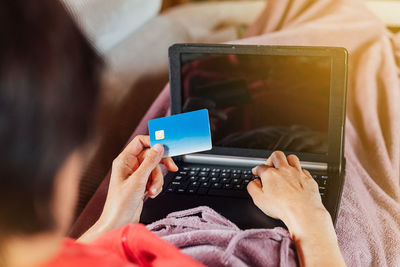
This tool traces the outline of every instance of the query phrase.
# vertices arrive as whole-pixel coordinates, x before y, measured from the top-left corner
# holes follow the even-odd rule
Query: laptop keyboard
[[[173,178],[167,187],[166,192],[171,193],[175,193],[195,195],[207,195],[227,197],[248,198],[249,196],[246,188],[248,183],[253,180],[260,178],[253,175],[250,169],[226,168],[189,167],[183,167],[181,170],[174,174]],[[328,175],[312,174],[313,177],[319,185],[320,195],[324,199],[326,194],[326,190]]]

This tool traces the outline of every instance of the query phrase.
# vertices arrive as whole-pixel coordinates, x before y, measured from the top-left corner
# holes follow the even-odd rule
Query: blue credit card
[[[176,156],[198,152],[209,150],[212,148],[211,136],[208,111],[206,108],[201,110],[150,120],[148,123],[151,147],[158,143],[163,145],[165,150],[164,157],[169,157]]]

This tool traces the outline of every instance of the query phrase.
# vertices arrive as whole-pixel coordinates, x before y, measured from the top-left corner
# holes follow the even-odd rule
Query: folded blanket
[[[350,266],[400,266],[400,110],[400,35],[395,36],[388,33],[381,21],[368,11],[363,1],[355,0],[281,0],[271,2],[257,21],[249,30],[247,38],[233,43],[268,45],[295,45],[342,46],[347,48],[350,54],[346,130],[345,155],[347,159],[347,171],[341,205],[336,226],[340,246],[346,262]],[[169,106],[169,90],[167,86],[152,106],[132,136],[147,132],[147,120],[167,115]],[[99,215],[104,202],[108,178],[80,218],[90,215],[93,223]],[[81,230],[91,224],[87,220],[79,225]]]
[[[189,210],[171,213],[166,218],[148,225],[147,228],[165,240],[181,249],[181,251],[207,266],[297,266],[298,264],[294,245],[287,230],[282,228],[268,229],[241,230],[234,224],[208,207],[200,207]]]

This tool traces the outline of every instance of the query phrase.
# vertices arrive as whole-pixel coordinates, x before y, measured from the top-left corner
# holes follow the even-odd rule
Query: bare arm
[[[323,205],[318,190],[318,185],[307,170],[302,170],[299,159],[293,155],[286,157],[283,153],[278,151],[273,153],[266,163],[254,168],[253,173],[259,176],[261,180],[255,180],[248,185],[248,190],[255,204],[266,214],[274,218],[281,219],[286,225],[295,243],[298,254],[299,260],[301,266],[346,266],[339,248],[335,231],[330,215]]]

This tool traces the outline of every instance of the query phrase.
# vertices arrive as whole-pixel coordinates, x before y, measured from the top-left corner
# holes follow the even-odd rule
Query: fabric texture
[[[148,225],[147,228],[168,242],[181,249],[182,252],[202,263],[209,266],[297,266],[298,264],[294,245],[287,230],[282,228],[268,229],[241,230],[234,224],[210,208],[208,207],[199,207],[193,209],[171,213],[166,218]]]
[[[359,0],[282,0],[271,2],[257,21],[249,30],[245,39],[233,42],[238,44],[281,45],[339,46],[347,48],[350,53],[346,127],[345,153],[347,164],[344,188],[336,226],[340,247],[348,266],[400,266],[400,103],[400,34],[394,35],[389,33],[382,22],[367,9],[364,2]],[[77,225],[83,229],[95,221],[100,214],[104,203],[109,178],[107,177],[86,209]],[[169,103],[169,90],[168,85],[161,93],[132,135],[147,133],[147,120],[168,115]]]
[[[123,267],[146,266],[180,266],[184,267],[191,266],[204,266],[187,256],[183,254],[175,247],[161,239],[149,231],[142,224],[135,224],[122,227],[108,233],[89,244],[85,244],[79,243],[72,239],[65,239],[58,255],[52,261],[47,264],[39,266],[44,267],[56,266],[59,267],[71,267],[69,266],[80,267],[94,266],[102,267],[116,266]]]

